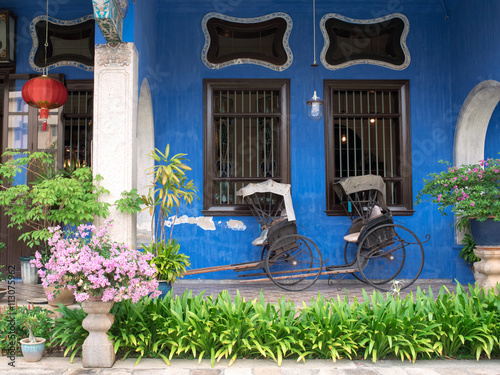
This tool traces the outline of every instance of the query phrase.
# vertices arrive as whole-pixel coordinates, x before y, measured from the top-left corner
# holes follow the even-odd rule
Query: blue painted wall
[[[291,82],[291,140],[292,196],[300,232],[314,240],[330,264],[343,262],[343,236],[351,222],[345,217],[329,217],[325,215],[324,123],[307,120],[305,102],[312,94],[310,65],[313,61],[311,4],[295,1],[228,1],[175,3],[169,0],[160,0],[155,6],[145,1],[136,4],[134,40],[140,53],[140,83],[143,77],[154,80],[153,90],[156,147],[163,148],[169,142],[173,152],[187,152],[193,169],[191,176],[199,188],[203,189],[203,78],[289,78]],[[390,1],[371,2],[368,8],[365,1],[319,1],[317,5],[316,27],[317,37],[317,61],[323,44],[318,22],[324,14],[333,12],[354,18],[371,18],[396,12],[404,13],[410,21],[410,31],[407,42],[412,58],[410,66],[402,71],[367,65],[360,65],[331,72],[320,65],[318,83],[325,79],[410,79],[411,98],[412,145],[414,196],[422,186],[422,178],[439,168],[438,159],[451,160],[454,129],[454,116],[451,91],[451,22],[446,20],[440,2]],[[202,17],[211,10],[237,17],[255,17],[278,11],[289,13],[294,23],[289,43],[294,55],[293,64],[282,73],[253,65],[239,65],[216,70],[205,68],[200,57],[204,41],[201,25]],[[190,256],[194,268],[255,260],[260,257],[260,249],[250,243],[259,234],[258,226],[252,217],[214,217],[215,231],[204,230],[195,225],[186,224],[175,226],[174,235],[181,244],[182,251]],[[434,206],[423,204],[415,207],[414,216],[395,218],[422,237],[428,232],[433,237],[426,247],[426,261],[422,278],[452,278],[453,234],[451,217],[442,217]],[[202,201],[197,201],[193,206],[183,209],[180,215],[201,217]],[[226,223],[231,219],[241,220],[246,226],[245,231],[235,231],[228,228]],[[232,272],[198,275],[202,278],[233,278],[237,275]],[[317,84],[319,96],[323,96],[321,84]]]
[[[32,38],[29,30],[29,26],[31,22],[35,17],[46,14],[46,1],[34,0],[7,0],[1,2],[1,8],[11,10],[17,17],[16,72],[20,74],[30,73],[35,73],[29,64],[28,58],[32,47]],[[92,1],[57,0],[49,2],[49,16],[58,19],[68,20],[75,19],[85,16],[92,13]],[[93,72],[87,72],[83,70],[72,67],[61,67],[59,68],[51,69],[49,73],[61,73],[65,74],[65,79],[93,79]]]
[[[313,122],[307,119],[305,101],[312,95],[311,66],[313,58],[312,35],[312,11],[310,2],[295,0],[257,0],[250,2],[238,0],[219,0],[211,1],[137,0],[134,8],[132,3],[125,24],[124,41],[134,41],[140,54],[139,84],[147,77],[152,90],[155,125],[156,147],[163,148],[169,142],[173,152],[188,152],[192,169],[191,176],[199,188],[203,190],[203,78],[289,78],[291,82],[291,136],[292,194],[300,232],[314,240],[329,263],[341,263],[343,258],[343,236],[350,223],[346,217],[327,217],[325,213],[324,131],[323,122]],[[500,5],[499,0],[445,0],[449,19],[445,19],[445,13],[441,1],[427,0],[351,0],[317,0],[316,28],[317,61],[323,44],[318,22],[324,14],[333,12],[354,18],[372,18],[396,12],[404,13],[410,21],[410,31],[407,42],[412,60],[409,68],[399,71],[368,65],[359,65],[332,72],[320,66],[317,83],[325,79],[410,79],[410,84],[414,197],[423,184],[422,180],[427,174],[441,169],[440,159],[452,160],[455,123],[463,102],[474,86],[485,79],[500,80],[500,49],[499,45],[500,25],[497,21]],[[200,22],[205,14],[213,11],[236,17],[255,17],[278,11],[289,13],[294,23],[289,43],[294,55],[293,64],[282,73],[253,65],[242,65],[213,70],[206,68],[200,59],[204,40]],[[247,217],[214,217],[215,231],[204,230],[195,225],[183,224],[175,227],[174,235],[182,245],[182,250],[190,256],[194,267],[212,266],[254,260],[260,256],[260,249],[250,243],[259,234],[255,219]],[[428,204],[416,205],[414,216],[395,218],[422,237],[429,232],[432,237],[426,248],[426,261],[422,277],[433,278],[468,277],[467,270],[456,266],[457,250],[453,246],[452,218],[440,216],[435,206]],[[1,7],[13,10],[18,17],[17,73],[33,73],[27,61],[32,42],[27,28],[34,17],[45,13],[44,1],[32,0],[6,0]],[[49,15],[61,19],[74,19],[92,12],[91,1],[59,0],[50,5]],[[500,130],[500,108],[496,109],[488,129],[485,152],[485,157],[498,157]],[[93,74],[74,68],[57,68],[53,73],[64,73],[67,79],[92,78]],[[197,201],[193,206],[183,209],[180,215],[201,217],[202,201]],[[245,231],[233,231],[226,224],[231,219],[241,220],[246,226]],[[199,275],[209,278],[235,278],[234,272]],[[323,97],[322,84],[317,84],[318,94]]]
[[[453,118],[455,123],[462,104],[469,93],[476,85],[485,80],[493,80],[500,81],[500,46],[500,24],[497,19],[500,12],[500,2],[496,0],[463,0],[450,10],[450,36],[451,58],[452,92],[452,108]],[[485,157],[491,157],[498,158],[500,150],[500,110],[497,106],[489,125],[485,145]]]

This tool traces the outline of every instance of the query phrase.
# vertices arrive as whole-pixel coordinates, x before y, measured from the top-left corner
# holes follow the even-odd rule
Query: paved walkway
[[[259,297],[262,291],[266,302],[274,302],[283,296],[296,303],[308,302],[320,293],[326,298],[344,297],[348,295],[351,301],[355,298],[362,299],[362,288],[366,290],[370,296],[374,288],[357,280],[345,280],[338,282],[333,279],[333,284],[329,286],[326,279],[319,280],[311,287],[306,290],[298,292],[289,292],[278,287],[272,281],[255,283],[240,283],[236,280],[194,280],[180,279],[174,286],[174,294],[179,295],[188,290],[195,294],[205,291],[205,295],[216,295],[226,289],[233,298],[238,293],[248,301]],[[45,297],[41,284],[35,285],[28,285],[18,281],[11,288],[19,304],[25,304],[29,301],[43,304]],[[406,296],[410,291],[415,292],[418,287],[427,290],[431,287],[435,295],[443,285],[453,292],[457,286],[449,280],[435,279],[419,279],[410,287],[401,292],[401,296]],[[5,296],[0,302],[0,306],[7,306],[7,299]],[[0,288],[7,288],[7,282],[0,282]]]
[[[44,358],[39,362],[32,363],[24,362],[22,358],[17,358],[15,363],[16,367],[12,368],[5,357],[0,357],[0,374],[41,375],[63,374],[68,375],[86,375],[90,374],[113,375],[273,375],[500,375],[500,360],[463,361],[459,360],[420,360],[413,364],[408,362],[382,360],[377,362],[341,360],[336,362],[321,360],[311,360],[299,363],[293,360],[285,360],[280,368],[273,361],[265,360],[236,360],[230,368],[227,361],[221,361],[212,369],[208,360],[204,360],[200,363],[194,360],[174,360],[169,367],[162,360],[150,359],[143,359],[138,365],[134,367],[135,360],[117,361],[112,369],[83,369],[80,359],[75,359],[74,363],[70,364],[67,358]]]

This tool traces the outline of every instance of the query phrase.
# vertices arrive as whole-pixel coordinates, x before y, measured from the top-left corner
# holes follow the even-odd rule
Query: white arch
[[[492,114],[500,100],[500,83],[494,80],[487,80],[476,85],[467,97],[462,107],[458,118],[455,132],[453,153],[454,165],[458,166],[464,164],[472,164],[484,159],[485,142],[487,130]],[[463,238],[463,233],[457,230],[455,232],[455,240],[457,244],[460,244]]]
[[[147,79],[145,77],[141,84],[138,107],[137,138],[137,157],[136,161],[137,175],[137,189],[139,195],[147,195],[150,182],[150,177],[147,173],[147,169],[154,166],[154,160],[148,156],[155,147],[154,138],[154,121],[152,100],[150,86]],[[137,240],[138,248],[142,243],[149,244],[151,241],[151,219],[148,210],[137,214]]]
[[[457,122],[454,140],[454,165],[471,164],[476,162],[484,158],[485,141],[487,130],[492,114],[500,100],[500,83],[494,80],[487,80],[476,85],[467,97],[461,109]]]

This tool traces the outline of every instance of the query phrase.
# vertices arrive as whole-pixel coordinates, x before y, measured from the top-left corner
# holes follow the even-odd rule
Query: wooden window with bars
[[[91,166],[91,144],[93,132],[93,80],[67,80],[68,98],[64,107],[64,167],[68,169],[72,169],[83,166]]]
[[[325,131],[327,215],[342,215],[343,211],[333,190],[333,184],[342,178],[370,174],[383,176],[386,186],[386,200],[394,215],[412,215],[412,182],[409,97],[409,81],[403,80],[366,81],[362,80],[328,80],[324,82],[326,114],[325,119]]]
[[[289,80],[254,80],[243,79],[239,80],[204,80],[205,127],[204,142],[204,214],[211,215],[251,215],[249,209],[235,193],[250,182],[259,182],[271,179],[283,183],[290,183],[289,120]]]

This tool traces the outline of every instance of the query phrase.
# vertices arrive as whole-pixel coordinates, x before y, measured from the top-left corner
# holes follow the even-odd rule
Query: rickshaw
[[[390,211],[386,204],[385,196],[386,188],[382,177],[373,175],[365,175],[341,179],[333,187],[340,203],[344,208],[352,224],[344,237],[344,265],[326,265],[318,246],[309,238],[298,233],[295,215],[292,202],[290,185],[269,180],[259,183],[250,183],[236,193],[250,208],[260,227],[260,236],[251,243],[261,247],[261,259],[253,262],[189,270],[186,274],[193,274],[233,269],[240,273],[241,282],[255,282],[269,280],[285,290],[298,291],[306,289],[315,283],[321,275],[328,275],[328,282],[335,276],[351,274],[357,279],[383,291],[406,288],[413,284],[422,271],[424,260],[423,243],[427,242],[429,234],[423,242],[408,228],[394,222]]]

